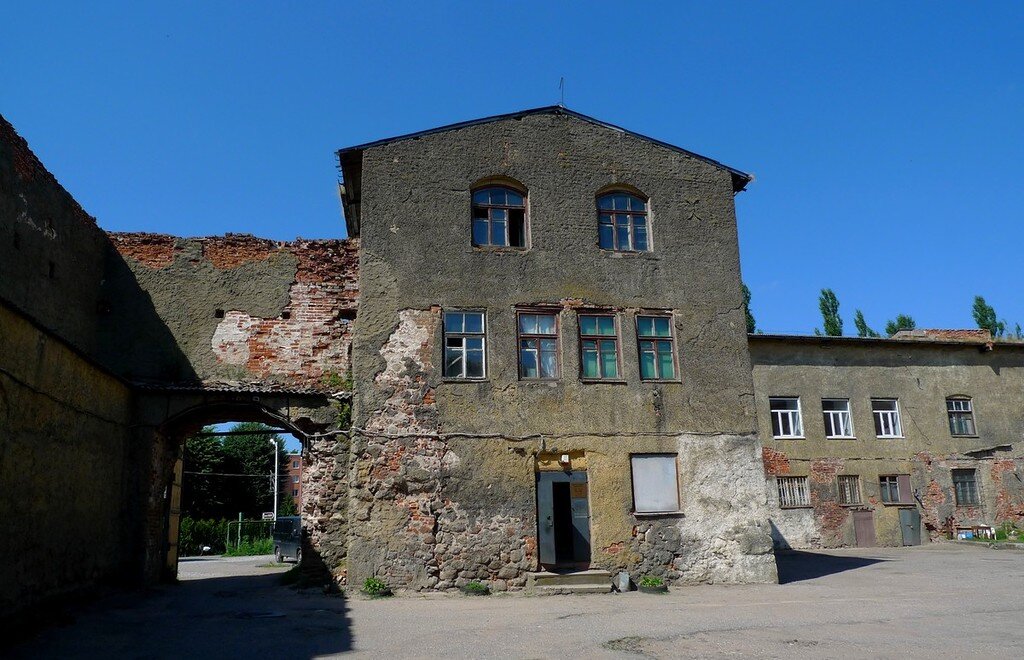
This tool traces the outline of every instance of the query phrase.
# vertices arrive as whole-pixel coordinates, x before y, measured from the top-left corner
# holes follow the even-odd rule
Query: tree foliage
[[[824,329],[824,334],[828,336],[841,336],[843,333],[843,322],[839,314],[839,302],[836,295],[833,290],[826,288],[821,290],[819,301],[819,308],[823,317]]]
[[[887,335],[891,337],[901,330],[912,330],[916,328],[916,323],[913,318],[908,315],[898,314],[895,319],[888,321],[886,328]]]
[[[742,285],[743,303],[746,319],[747,333],[752,334],[756,332],[756,321],[750,309],[751,295],[749,287],[745,283]]]
[[[868,326],[864,317],[863,312],[858,308],[855,312],[855,316],[854,321],[858,337],[870,337],[874,338],[880,336],[880,334]]]
[[[233,425],[231,432],[252,432],[228,436],[196,436],[186,439],[182,508],[184,515],[205,519],[235,519],[241,512],[245,518],[258,518],[263,512],[273,510],[273,468],[274,452],[271,441],[277,444],[279,491],[279,513],[291,502],[290,512],[295,510],[287,477],[288,458],[284,450],[284,440],[279,436],[258,433],[269,428],[262,424],[249,422]],[[208,426],[203,432],[213,432]]]
[[[1002,337],[1006,329],[1006,323],[997,319],[997,315],[993,307],[987,304],[985,299],[979,295],[974,298],[972,313],[978,328],[988,330],[993,337]]]

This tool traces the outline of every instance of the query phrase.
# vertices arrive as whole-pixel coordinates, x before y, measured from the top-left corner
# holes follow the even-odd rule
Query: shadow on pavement
[[[47,627],[10,650],[14,657],[34,658],[45,657],[77,658],[88,657],[203,658],[259,657],[310,658],[352,650],[352,632],[345,598],[335,595],[324,595],[320,589],[299,591],[280,585],[280,571],[270,574],[188,580],[175,585],[160,586],[141,593],[119,593],[74,610],[65,624]]]
[[[785,584],[813,579],[833,574],[856,569],[882,562],[887,560],[872,558],[828,555],[820,552],[807,552],[792,550],[776,551],[776,558],[779,580],[779,584]]]

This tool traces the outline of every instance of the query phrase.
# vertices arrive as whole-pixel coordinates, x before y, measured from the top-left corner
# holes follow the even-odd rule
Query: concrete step
[[[611,591],[612,585],[611,575],[608,571],[597,569],[562,572],[543,571],[527,573],[526,593],[605,593]]]

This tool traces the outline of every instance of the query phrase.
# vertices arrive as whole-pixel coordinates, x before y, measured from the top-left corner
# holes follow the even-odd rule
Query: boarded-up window
[[[631,455],[634,511],[640,513],[675,512],[679,510],[679,498],[676,455],[647,455]]]
[[[783,508],[802,507],[809,506],[808,483],[807,477],[777,477],[780,506]]]

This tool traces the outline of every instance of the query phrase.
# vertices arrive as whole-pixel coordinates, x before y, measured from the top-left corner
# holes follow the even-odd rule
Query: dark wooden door
[[[854,510],[852,513],[854,525],[855,537],[855,542],[857,547],[876,547],[876,541],[873,510]]]

